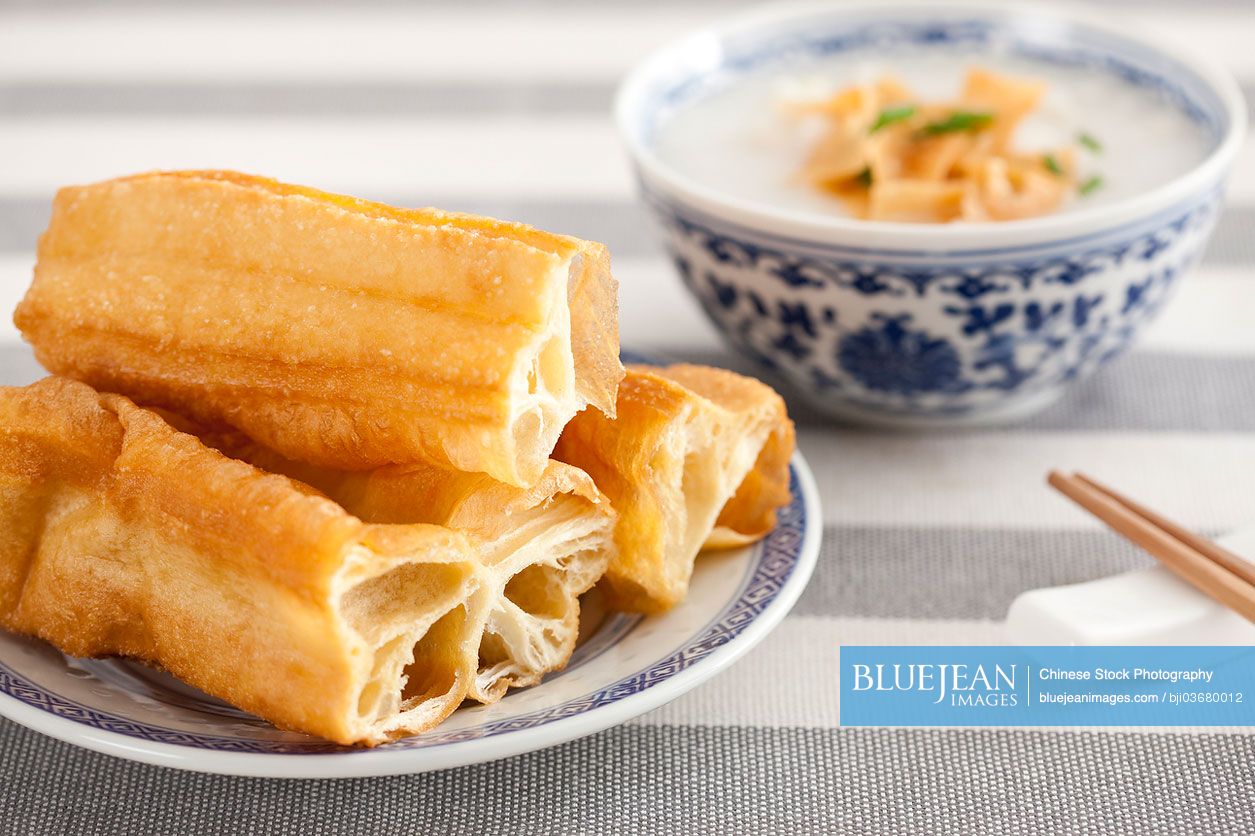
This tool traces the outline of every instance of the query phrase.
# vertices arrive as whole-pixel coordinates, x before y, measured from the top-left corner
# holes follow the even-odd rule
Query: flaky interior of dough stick
[[[741,449],[734,454],[735,465],[730,466],[730,479],[735,479],[747,453],[758,450],[752,465],[739,481],[734,495],[723,503],[714,527],[702,543],[703,551],[742,546],[759,540],[775,527],[777,509],[790,501],[789,463],[795,448],[795,431],[782,399],[762,382],[722,370],[687,363],[653,369],[659,374],[732,413],[751,417],[749,430],[737,436]]]
[[[614,510],[586,474],[564,463],[551,461],[539,480],[529,488],[515,488],[485,476],[418,464],[389,466],[366,472],[347,472],[294,462],[238,434],[200,430],[205,442],[272,472],[283,473],[318,489],[366,522],[388,524],[429,523],[450,527],[469,536],[481,568],[480,608],[474,610],[478,665],[468,696],[485,703],[496,702],[509,687],[535,684],[544,674],[564,667],[575,647],[579,625],[579,597],[601,578],[614,552]]]
[[[462,702],[472,683],[467,662],[473,652],[472,632],[476,609],[475,594],[481,581],[466,560],[466,552],[459,548],[456,565],[433,563],[412,552],[412,545],[394,562],[381,562],[377,553],[356,549],[333,584],[333,606],[348,629],[347,645],[351,656],[367,649],[370,663],[366,678],[357,690],[356,713],[344,742],[376,743],[433,729]]]
[[[579,597],[601,578],[613,553],[613,513],[604,499],[597,508],[579,494],[564,491],[536,504],[517,502],[507,515],[466,519],[466,512],[455,514],[450,524],[476,534],[485,544],[484,561],[489,570],[491,599],[479,650],[479,666],[470,696],[484,703],[496,702],[509,687],[533,685],[546,673],[564,668],[575,647],[579,628]]]
[[[663,368],[631,367],[620,388],[616,418],[585,411],[567,426],[554,455],[587,471],[620,514],[615,535],[618,553],[609,566],[605,579],[612,606],[653,613],[669,608],[685,596],[696,555],[702,548],[724,548],[756,541],[774,526],[776,509],[788,501],[788,461],[794,445],[793,428],[780,397],[763,383],[719,369],[685,365]]]
[[[59,191],[49,228],[41,238],[34,282],[14,317],[46,368],[137,400],[232,426],[293,459],[347,470],[422,459],[525,486],[539,478],[564,423],[587,403],[612,414],[620,378],[616,288],[605,246],[516,224],[428,209],[400,209],[232,172],[173,172],[142,175]]]
[[[367,525],[307,486],[224,456],[123,397],[99,394],[83,384],[51,377],[29,387],[0,389],[0,626],[48,640],[67,653],[84,656],[126,655],[158,664],[185,681],[279,725],[341,742],[371,745],[431,728],[453,711],[469,692],[474,677],[484,577],[467,536],[433,525]]]

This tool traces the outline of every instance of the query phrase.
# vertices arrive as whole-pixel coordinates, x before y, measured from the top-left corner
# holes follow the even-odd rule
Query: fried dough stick
[[[47,640],[69,654],[81,656],[124,655],[155,663],[190,684],[283,727],[347,744],[372,745],[433,728],[469,694],[476,672],[481,575],[474,549],[465,534],[432,525],[367,525],[303,484],[226,457],[121,396],[99,394],[84,384],[53,377],[24,388],[0,388],[0,627]]]
[[[144,174],[58,191],[49,227],[40,240],[34,280],[14,319],[49,371],[206,421],[227,423],[290,458],[348,470],[425,460],[524,486],[539,478],[564,424],[587,404],[612,415],[622,368],[618,359],[617,287],[604,246],[511,223],[429,209],[400,209],[230,172],[210,171]]]
[[[290,461],[236,433],[201,432],[205,442],[268,471],[282,473],[316,487],[363,521],[385,524],[433,523],[466,533],[472,542],[483,570],[478,667],[468,695],[484,704],[497,701],[508,688],[536,684],[544,674],[563,668],[574,650],[579,631],[580,597],[601,578],[614,552],[615,512],[587,474],[563,462],[551,461],[535,485],[522,489],[500,483],[485,475],[459,472],[424,464],[393,465],[366,472],[338,471]]]
[[[611,605],[621,609],[655,613],[669,608],[684,598],[698,551],[744,545],[762,538],[775,526],[777,509],[790,500],[788,464],[796,438],[782,398],[762,382],[724,370],[692,365],[664,367],[631,366],[620,388],[615,419],[587,409],[567,425],[554,456],[585,470],[608,497],[619,515],[615,538],[618,550],[605,576]]]

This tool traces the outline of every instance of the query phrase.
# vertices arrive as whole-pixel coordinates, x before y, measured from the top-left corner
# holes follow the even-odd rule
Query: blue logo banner
[[[841,646],[840,651],[840,723],[845,726],[1255,726],[1255,647],[1191,646],[1135,647],[1011,646]]]

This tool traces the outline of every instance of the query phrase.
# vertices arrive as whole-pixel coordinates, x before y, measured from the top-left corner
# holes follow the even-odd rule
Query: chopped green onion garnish
[[[944,119],[925,125],[918,133],[922,136],[933,136],[955,132],[980,130],[989,126],[994,118],[992,113],[980,112],[957,111]]]
[[[1043,163],[1047,170],[1056,175],[1061,176],[1065,174],[1063,167],[1060,164],[1056,157],[1051,154],[1046,154],[1043,158]]]
[[[883,109],[867,133],[873,134],[885,127],[892,124],[909,118],[915,114],[918,109],[913,105]]]
[[[1095,175],[1082,182],[1078,188],[1079,195],[1086,196],[1099,188],[1103,185],[1103,180],[1101,176]]]
[[[868,188],[872,185],[873,177],[870,167],[865,167],[854,179],[863,187]]]
[[[1077,137],[1078,142],[1092,152],[1096,154],[1102,152],[1103,148],[1102,143],[1092,135],[1082,131]]]

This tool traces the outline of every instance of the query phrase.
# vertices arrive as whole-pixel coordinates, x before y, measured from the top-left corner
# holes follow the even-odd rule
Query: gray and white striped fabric
[[[542,752],[442,774],[337,782],[235,779],[169,771],[91,754],[0,720],[0,833],[812,833],[1062,833],[1066,832],[1231,833],[1255,831],[1255,736],[1190,731],[885,730],[837,728],[837,646],[841,643],[999,643],[1007,604],[1024,589],[1104,576],[1148,561],[1042,488],[1050,467],[1085,467],[1203,531],[1223,532],[1255,521],[1255,154],[1248,152],[1238,165],[1228,210],[1206,259],[1137,351],[1028,424],[994,433],[908,436],[834,428],[795,402],[801,443],[822,488],[826,529],[819,569],[796,610],[760,648],[708,685],[623,727]],[[27,0],[0,5],[0,308],[10,311],[29,281],[34,245],[56,186],[153,168],[232,167],[406,205],[428,204],[519,219],[609,243],[622,286],[623,342],[634,349],[736,366],[662,257],[638,204],[607,112],[614,83],[634,60],[664,41],[729,12],[726,3],[563,2],[402,4],[125,2],[108,6]],[[1111,1],[1116,11],[1220,58],[1255,92],[1255,5]],[[0,383],[24,383],[41,374],[10,324],[0,322]]]

